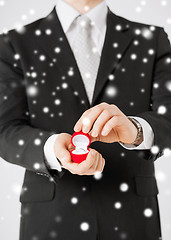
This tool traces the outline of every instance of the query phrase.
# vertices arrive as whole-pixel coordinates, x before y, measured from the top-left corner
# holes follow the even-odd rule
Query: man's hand
[[[91,138],[91,142],[98,141],[110,143],[117,142],[121,142],[129,144],[133,142],[136,138],[137,134],[137,129],[135,126],[127,117],[116,105],[103,102],[104,103],[102,103],[91,108],[84,112],[80,118],[77,122],[74,127],[74,131],[82,131],[85,133],[89,133]],[[93,127],[91,131],[90,130],[92,126],[93,124]],[[142,138],[140,144],[143,140]]]
[[[87,156],[86,160],[78,164],[78,163],[73,162],[71,158],[70,151],[74,149],[74,146],[72,146],[71,141],[71,135],[67,133],[63,133],[59,134],[55,142],[54,149],[56,157],[60,160],[62,166],[73,174],[84,175],[93,175],[97,172],[102,172],[105,164],[105,161],[101,154],[94,149],[88,148],[91,150],[90,151]]]

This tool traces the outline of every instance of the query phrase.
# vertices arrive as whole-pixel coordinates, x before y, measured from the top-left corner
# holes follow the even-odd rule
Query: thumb
[[[92,159],[96,154],[98,152],[94,149],[90,148],[89,147],[90,151],[87,156],[88,159]]]

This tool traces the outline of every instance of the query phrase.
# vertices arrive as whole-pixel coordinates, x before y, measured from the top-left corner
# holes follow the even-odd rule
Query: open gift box
[[[76,148],[70,152],[71,156],[73,161],[77,163],[80,163],[85,160],[87,156],[90,151],[88,148],[88,147],[91,143],[91,139],[88,133],[85,133],[81,131],[80,132],[76,132],[72,135],[71,140],[72,145]]]

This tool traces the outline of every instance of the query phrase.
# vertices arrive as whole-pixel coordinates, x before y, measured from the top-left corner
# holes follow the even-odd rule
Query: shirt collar
[[[63,0],[58,0],[56,6],[56,11],[59,18],[62,26],[65,33],[67,32],[74,19],[81,13],[68,4]],[[95,25],[99,30],[100,31],[102,31],[103,28],[106,23],[107,10],[107,6],[105,1],[103,1],[86,13],[84,14],[86,15],[93,21]]]

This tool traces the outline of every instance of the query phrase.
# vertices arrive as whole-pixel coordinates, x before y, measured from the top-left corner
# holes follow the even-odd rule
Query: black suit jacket
[[[71,239],[78,240],[93,240],[97,238],[101,240],[126,239],[137,240],[158,240],[161,235],[160,221],[157,196],[158,192],[154,171],[154,161],[162,155],[164,149],[171,146],[171,95],[167,87],[168,82],[171,78],[171,50],[170,43],[163,28],[130,21],[116,15],[108,8],[107,23],[107,30],[92,102],[89,103],[80,73],[72,51],[62,28],[55,9],[46,17],[28,25],[20,32],[13,30],[0,36],[0,156],[8,162],[22,166],[26,169],[20,200],[22,204],[21,215],[20,240],[38,239],[43,240],[53,239],[67,240]],[[107,161],[101,178],[97,180],[92,176],[84,176],[74,175],[64,169],[60,174],[55,170],[49,170],[46,166],[44,161],[43,146],[48,137],[54,133],[66,132],[73,135],[73,127],[84,111],[102,102],[116,105],[127,115],[142,117],[149,122],[154,132],[154,145],[158,146],[159,152],[155,155],[149,150],[126,150],[118,143],[93,142],[90,146],[100,152]],[[117,88],[117,94],[112,97],[105,93],[111,87]],[[126,183],[129,187],[126,192],[120,191],[121,183]],[[152,216],[148,217],[144,216],[145,209],[151,209]],[[158,110],[160,106],[165,106],[167,111],[162,115]],[[89,227],[85,232],[80,228],[85,221]],[[78,198],[77,205],[71,202],[72,197]],[[52,29],[52,35],[46,35],[46,29]],[[43,61],[39,61],[41,54],[47,58]],[[61,104],[55,105],[55,99],[60,99]],[[118,202],[122,204],[119,209],[114,206]],[[109,74],[114,74],[114,80],[110,80]],[[130,55],[136,54],[137,58],[133,60]],[[149,54],[150,49],[154,49],[154,54]],[[60,48],[60,53],[55,51],[56,47]]]

